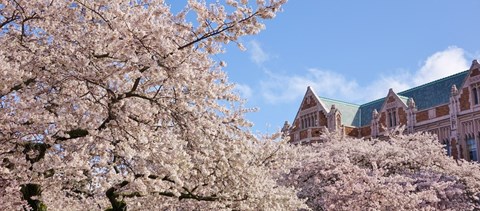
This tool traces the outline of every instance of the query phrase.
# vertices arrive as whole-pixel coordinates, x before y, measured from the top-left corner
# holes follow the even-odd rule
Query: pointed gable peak
[[[311,87],[309,86],[308,86],[302,101],[299,111],[300,111],[312,108],[313,107],[317,107],[319,103],[321,103],[318,97]]]
[[[472,67],[477,66],[479,66],[480,65],[476,59],[472,61],[472,66],[471,64]]]
[[[408,98],[404,96],[402,96],[394,92],[392,88],[390,88],[387,95],[384,99],[384,101],[380,111],[383,111],[387,109],[399,107],[407,107],[407,104]]]
[[[469,73],[470,77],[474,77],[480,75],[480,65],[477,60],[473,60],[472,63],[472,64],[469,70],[470,74]]]
[[[393,94],[391,93],[395,93],[393,90],[393,88],[389,88],[388,95]]]

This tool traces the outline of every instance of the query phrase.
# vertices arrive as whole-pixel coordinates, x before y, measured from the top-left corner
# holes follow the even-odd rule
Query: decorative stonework
[[[330,109],[330,111],[327,118],[328,120],[328,129],[331,131],[335,131],[340,129],[342,125],[341,122],[341,114],[334,104],[333,104]]]

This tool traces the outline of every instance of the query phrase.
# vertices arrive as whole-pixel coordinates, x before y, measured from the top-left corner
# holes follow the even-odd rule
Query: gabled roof
[[[408,98],[414,98],[418,110],[427,109],[448,103],[450,97],[452,84],[461,88],[470,70],[467,70],[462,72],[443,78],[397,93],[398,96],[403,103],[407,103]],[[385,98],[378,99],[361,105],[354,104],[337,100],[316,96],[325,105],[326,109],[330,109],[331,105],[335,104],[336,108],[342,113],[342,124],[349,126],[362,127],[370,124],[372,119],[372,113],[375,108],[379,112],[384,104]]]

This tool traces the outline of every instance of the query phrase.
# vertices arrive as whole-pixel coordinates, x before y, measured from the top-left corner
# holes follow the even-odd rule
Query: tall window
[[[469,155],[470,160],[473,161],[477,161],[477,150],[476,141],[474,137],[471,137],[467,139],[467,144]]]
[[[474,84],[476,85],[472,85],[472,98],[474,105],[478,105],[480,102],[480,84]]]
[[[397,126],[396,109],[397,108],[395,108],[387,110],[388,116],[387,122],[388,126],[389,127],[393,127]]]
[[[311,127],[315,127],[318,126],[317,118],[317,114],[315,113],[311,113],[304,115],[300,117],[301,124],[301,128],[303,129]]]

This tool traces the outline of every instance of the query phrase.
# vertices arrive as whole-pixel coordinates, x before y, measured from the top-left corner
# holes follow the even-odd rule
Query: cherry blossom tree
[[[224,45],[233,42],[241,46],[238,40],[241,36],[256,34],[264,27],[260,20],[273,18],[287,0],[258,0],[253,3],[243,0],[226,0],[224,4],[190,0],[182,11],[174,14],[166,2],[155,0],[0,0],[0,210],[32,209],[37,210],[158,210],[173,209],[186,210],[199,209],[250,210],[293,210],[305,206],[292,187],[278,185],[276,179],[294,164],[294,150],[276,137],[259,138],[248,131],[249,124],[242,115],[251,110],[242,108],[243,101],[232,91],[233,87],[222,70],[225,63],[213,59],[212,55],[222,53]]]
[[[472,210],[479,207],[480,185],[480,166],[476,163],[472,163],[448,157],[436,137],[429,134],[403,134],[397,131],[390,135],[389,140],[367,140],[351,138],[332,133],[325,136],[325,142],[305,147],[304,151],[306,155],[305,160],[302,165],[294,169],[284,179],[283,184],[292,184],[301,189],[298,197],[307,199],[308,206],[314,210]]]

